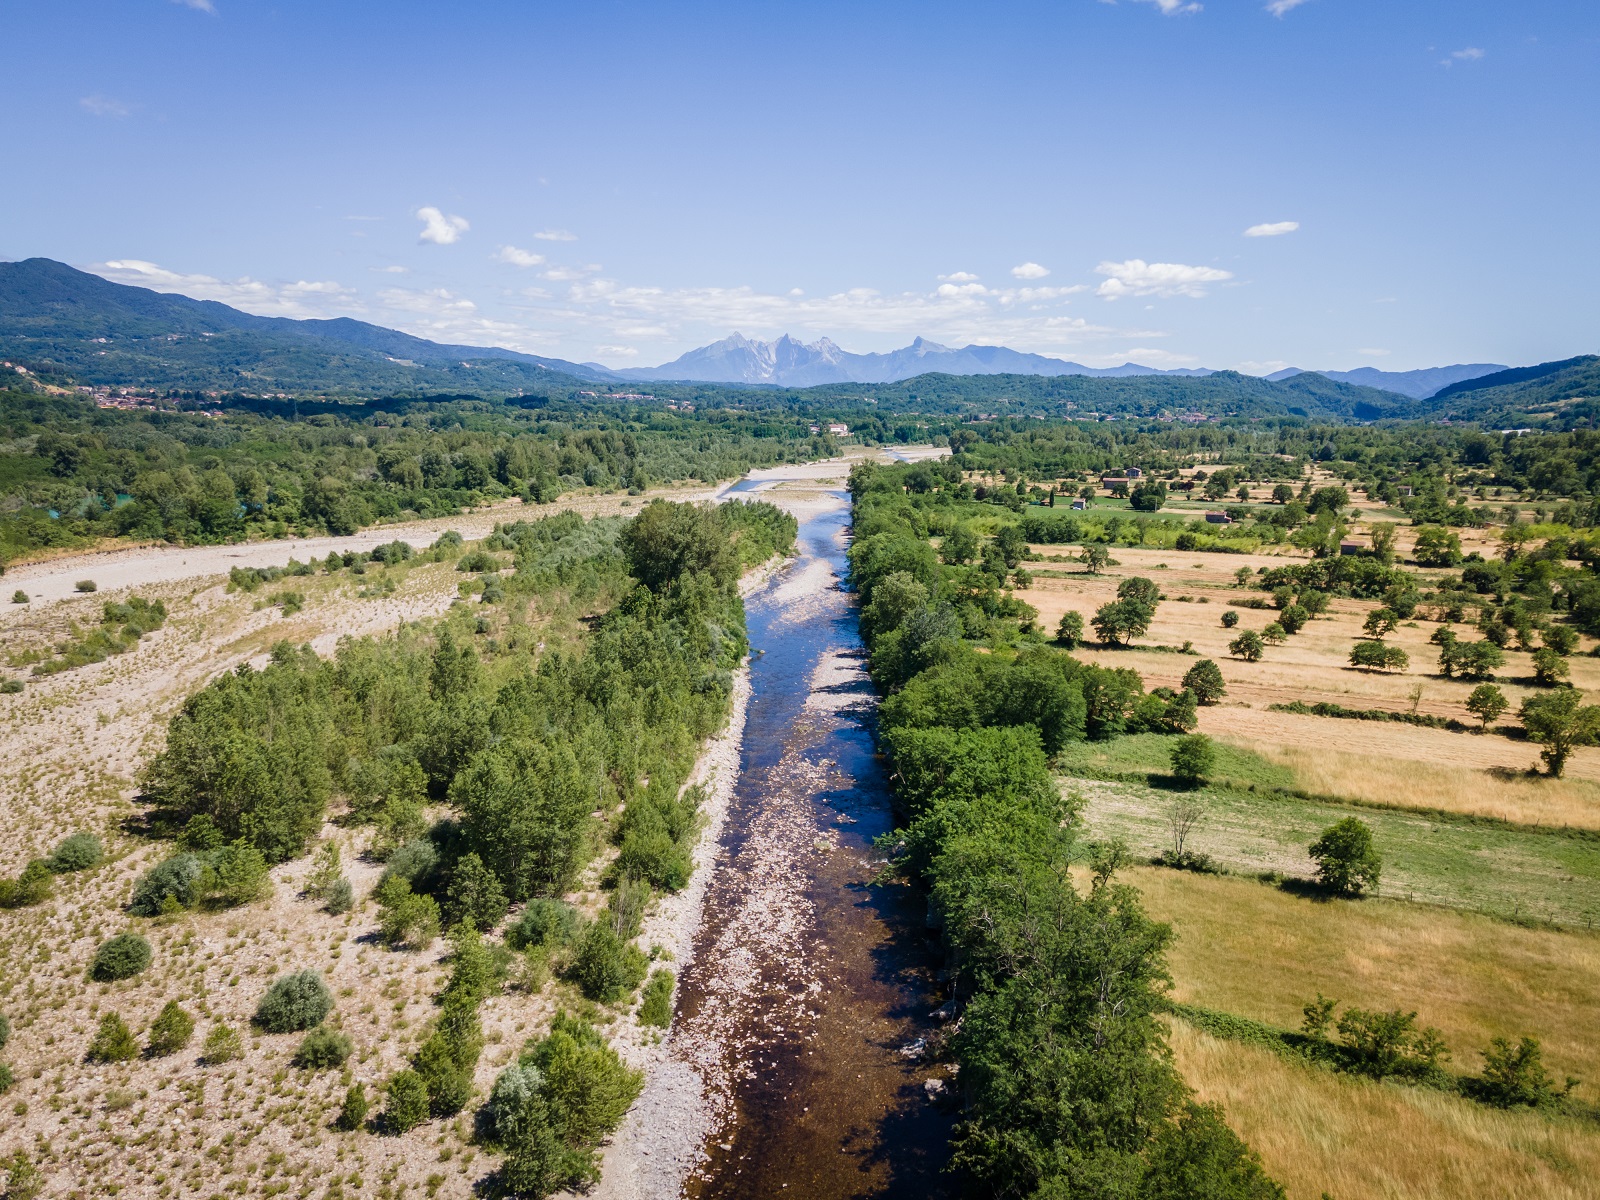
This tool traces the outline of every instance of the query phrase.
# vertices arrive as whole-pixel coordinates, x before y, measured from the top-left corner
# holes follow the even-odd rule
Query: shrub
[[[1264,643],[1274,645],[1282,644],[1287,638],[1287,632],[1277,620],[1263,627],[1260,633],[1260,638]]]
[[[405,1069],[393,1076],[386,1086],[386,1102],[383,1118],[387,1131],[396,1135],[405,1133],[425,1120],[428,1114],[428,1091],[422,1078],[415,1070]]]
[[[139,1052],[136,1040],[130,1029],[120,1016],[114,1012],[107,1012],[102,1017],[96,1033],[89,1046],[87,1056],[89,1061],[107,1063],[129,1061],[136,1057]]]
[[[1317,880],[1322,886],[1342,895],[1357,896],[1378,886],[1381,870],[1381,859],[1374,846],[1370,828],[1356,817],[1347,817],[1324,830],[1320,838],[1309,847],[1309,855],[1317,863]]]
[[[97,591],[97,585],[94,580],[79,580],[75,584],[75,590],[80,593],[93,593]]]
[[[193,906],[199,900],[201,878],[204,873],[204,865],[198,854],[182,853],[165,860],[146,871],[135,886],[128,910],[137,915],[153,917],[163,913]]]
[[[476,1014],[476,998],[469,995],[456,995],[448,999],[434,1030],[416,1053],[413,1060],[414,1070],[423,1082],[431,1113],[441,1118],[460,1112],[471,1098],[474,1074],[483,1043],[480,1025]]]
[[[15,1082],[15,1077],[12,1071],[6,1064],[0,1062],[0,1095],[8,1092]]]
[[[1220,669],[1214,661],[1209,659],[1201,659],[1186,672],[1182,680],[1182,687],[1192,692],[1199,703],[1203,705],[1211,705],[1226,695],[1225,683]]]
[[[366,1119],[370,1106],[363,1084],[359,1081],[352,1084],[347,1090],[338,1116],[335,1123],[338,1129],[348,1132],[360,1129]]]
[[[11,1031],[11,1027],[9,1019],[2,1013],[0,1013],[0,1050],[3,1050],[9,1039]]]
[[[1381,1011],[1350,1008],[1340,1016],[1337,1026],[1344,1047],[1352,1060],[1351,1064],[1357,1072],[1379,1079],[1391,1075],[1424,1075],[1435,1070],[1441,1057],[1449,1056],[1437,1029],[1415,1029],[1416,1012],[1404,1013],[1399,1010]]]
[[[0,683],[0,694],[16,694],[21,693],[24,689],[24,685],[22,681],[17,679],[7,679]]]
[[[252,1022],[266,1033],[283,1033],[309,1029],[321,1022],[333,1007],[332,996],[319,974],[313,971],[304,971],[277,979],[260,1000]]]
[[[578,915],[571,906],[559,900],[540,898],[529,901],[519,919],[506,930],[506,942],[515,950],[535,949],[568,943],[578,930]]]
[[[350,911],[354,905],[354,894],[352,884],[347,878],[341,877],[328,888],[325,898],[325,907],[330,914],[340,915]]]
[[[425,949],[439,933],[440,913],[437,902],[430,896],[415,893],[403,876],[386,876],[374,893],[380,904],[379,933],[385,944],[391,947],[406,945],[413,949]]]
[[[659,968],[652,972],[643,990],[641,1003],[637,1013],[639,1024],[664,1028],[670,1027],[672,1015],[672,996],[675,983],[673,972],[665,968]]]
[[[29,597],[25,590],[18,589],[13,593],[12,602],[15,604],[25,604],[29,603]]]
[[[5,1200],[34,1200],[43,1193],[45,1181],[42,1174],[32,1163],[23,1151],[17,1150],[7,1159],[2,1161],[7,1173],[7,1185],[4,1194]]]
[[[11,908],[27,907],[41,903],[53,894],[53,875],[45,859],[37,859],[28,863],[16,879],[0,881],[0,907]]]
[[[496,1078],[487,1107],[488,1122],[493,1140],[504,1146],[513,1146],[526,1134],[531,1105],[540,1098],[544,1085],[543,1073],[531,1062],[518,1061],[507,1066]],[[540,1116],[544,1116],[541,1105]]]
[[[139,934],[123,933],[110,938],[97,949],[90,968],[90,977],[97,981],[108,982],[130,978],[148,969],[152,959],[152,951],[149,942]]]
[[[1557,651],[1548,647],[1542,647],[1532,653],[1535,682],[1541,686],[1554,687],[1566,680],[1570,673],[1569,664]]]
[[[1221,625],[1225,628],[1233,628],[1237,626],[1239,619],[1239,615],[1237,611],[1230,609],[1223,612],[1221,616]]]
[[[509,906],[499,879],[486,867],[478,854],[469,852],[457,861],[451,873],[443,911],[446,922],[452,926],[469,921],[477,930],[493,930],[505,916]]]
[[[1301,606],[1297,604],[1291,604],[1280,612],[1276,623],[1289,635],[1297,634],[1310,620],[1310,614]]]
[[[51,870],[57,873],[67,873],[85,870],[98,866],[103,857],[103,847],[100,839],[94,833],[83,832],[67,836],[58,844],[48,861]]]
[[[323,1070],[342,1066],[351,1055],[352,1045],[349,1038],[325,1025],[318,1025],[310,1030],[300,1044],[292,1060],[297,1067],[309,1070]]]
[[[632,992],[644,979],[649,962],[639,948],[619,938],[606,922],[596,921],[588,926],[580,940],[575,960],[569,972],[570,976],[587,998],[596,1002],[607,1003],[619,1000]]]
[[[1211,739],[1203,734],[1193,734],[1179,738],[1173,745],[1171,751],[1171,761],[1173,773],[1180,781],[1190,785],[1201,783],[1214,767],[1215,749]]]
[[[1495,1105],[1508,1108],[1518,1105],[1536,1106],[1554,1100],[1560,1095],[1543,1065],[1541,1045],[1537,1039],[1523,1036],[1515,1048],[1505,1038],[1495,1038],[1483,1053],[1485,1063],[1479,1085],[1482,1098]],[[1567,1091],[1574,1085],[1569,1081]]]
[[[235,1060],[243,1054],[243,1039],[236,1030],[226,1025],[216,1025],[208,1034],[202,1046],[202,1054],[207,1063],[213,1065]]]
[[[569,1143],[593,1145],[616,1127],[642,1087],[642,1073],[628,1068],[594,1028],[561,1012],[552,1024],[551,1032],[535,1050],[531,1059],[545,1075],[545,1094],[554,1126],[562,1131]]]
[[[194,1020],[174,1000],[166,1003],[150,1028],[147,1041],[146,1052],[149,1057],[161,1057],[173,1054],[187,1046],[192,1038],[195,1026]]]

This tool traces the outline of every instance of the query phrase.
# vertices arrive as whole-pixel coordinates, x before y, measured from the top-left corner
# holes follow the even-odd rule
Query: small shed
[[[1071,505],[1071,509],[1077,511],[1084,511],[1087,507],[1087,502],[1081,498],[1077,498],[1072,501]]]
[[[1209,511],[1205,513],[1205,520],[1209,523],[1223,525],[1232,524],[1232,518],[1228,516],[1225,512],[1217,511]]]
[[[1359,554],[1363,552],[1365,547],[1356,542],[1341,542],[1339,549],[1341,556],[1350,556]]]
[[[1142,475],[1142,469],[1137,467],[1127,467],[1124,472],[1125,477],[1131,479],[1140,478]]]

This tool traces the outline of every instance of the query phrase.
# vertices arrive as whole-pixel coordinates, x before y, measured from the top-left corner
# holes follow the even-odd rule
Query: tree
[[[443,918],[449,926],[468,922],[477,930],[493,930],[506,915],[509,905],[498,879],[484,864],[478,854],[470,852],[458,860],[452,871],[443,909]]]
[[[1545,646],[1563,656],[1572,654],[1579,647],[1579,636],[1576,630],[1568,626],[1551,624],[1541,630],[1541,638]]]
[[[1079,561],[1085,564],[1087,572],[1092,575],[1097,575],[1109,564],[1110,556],[1105,547],[1097,544],[1086,544],[1079,555]]]
[[[946,536],[940,547],[939,554],[942,561],[948,564],[960,565],[971,561],[978,556],[980,548],[978,538],[971,528],[965,524],[957,524],[950,534]]]
[[[1205,806],[1199,795],[1191,792],[1177,793],[1170,802],[1168,808],[1168,821],[1172,839],[1171,857],[1167,859],[1168,865],[1186,867],[1190,862],[1187,844],[1189,837],[1205,816]]]
[[[1288,634],[1284,627],[1277,621],[1272,621],[1260,631],[1260,637],[1264,643],[1274,645],[1282,644],[1287,638]]]
[[[340,1130],[348,1132],[358,1130],[365,1121],[370,1107],[364,1085],[358,1081],[350,1085],[345,1095],[336,1124]]]
[[[1130,495],[1130,507],[1138,511],[1157,512],[1165,503],[1169,493],[1165,483],[1152,479],[1146,479],[1135,485]]]
[[[1386,566],[1393,563],[1396,553],[1397,533],[1396,526],[1392,523],[1376,523],[1371,526],[1370,533],[1372,550],[1375,558]]]
[[[1378,670],[1387,671],[1393,669],[1404,670],[1409,664],[1409,658],[1405,651],[1398,647],[1389,646],[1380,641],[1365,641],[1356,644],[1349,653],[1349,661],[1352,666],[1367,670]]]
[[[151,1026],[147,1042],[147,1054],[152,1057],[160,1057],[173,1054],[187,1046],[193,1036],[195,1025],[194,1019],[173,1000],[166,1003]]]
[[[1119,600],[1132,601],[1145,605],[1153,611],[1161,598],[1159,586],[1149,578],[1134,576],[1124,580],[1118,585],[1117,596]]]
[[[1246,630],[1228,644],[1229,653],[1248,662],[1257,662],[1262,658],[1264,651],[1264,642],[1261,635],[1251,630]]]
[[[1292,487],[1284,483],[1279,483],[1273,487],[1271,495],[1271,502],[1280,505],[1287,504],[1295,498],[1295,493]]]
[[[252,1019],[255,1026],[268,1033],[281,1033],[305,1030],[319,1024],[333,1007],[333,998],[318,972],[308,970],[281,977],[275,981],[263,996]]]
[[[1378,886],[1381,872],[1381,859],[1375,848],[1370,828],[1356,817],[1347,817],[1324,830],[1318,840],[1309,847],[1309,855],[1317,864],[1317,879],[1320,885],[1340,895],[1357,896]]]
[[[1091,622],[1100,640],[1108,644],[1129,645],[1133,639],[1145,635],[1155,614],[1150,607],[1136,600],[1117,600],[1099,608]]]
[[[1239,621],[1239,613],[1231,608],[1223,612],[1221,616],[1221,625],[1225,628],[1232,628],[1236,627]]]
[[[1448,567],[1460,563],[1462,558],[1459,536],[1441,526],[1423,526],[1418,532],[1414,546],[1413,555],[1418,564],[1425,567]]]
[[[1490,683],[1483,683],[1474,688],[1466,702],[1466,709],[1479,719],[1484,731],[1508,709],[1510,703],[1498,687]]]
[[[1364,633],[1371,637],[1381,639],[1398,627],[1399,619],[1397,613],[1386,607],[1379,607],[1368,613],[1363,626]]]
[[[1494,1105],[1507,1108],[1519,1105],[1538,1106],[1561,1096],[1543,1065],[1541,1043],[1535,1038],[1524,1036],[1514,1048],[1506,1038],[1495,1038],[1482,1054],[1485,1061],[1480,1083],[1484,1098]],[[1568,1092],[1576,1081],[1568,1080]]]
[[[1173,744],[1170,754],[1173,773],[1182,783],[1192,786],[1203,782],[1215,765],[1215,748],[1211,739],[1203,734],[1192,734],[1180,738]]]
[[[306,1033],[292,1059],[295,1066],[308,1070],[322,1070],[342,1066],[352,1053],[351,1039],[326,1025],[317,1025]]]
[[[1148,1150],[1146,1174],[1136,1194],[1146,1200],[1193,1200],[1201,1196],[1213,1200],[1284,1200],[1285,1190],[1266,1173],[1257,1154],[1229,1127],[1219,1106],[1185,1102],[1176,1120],[1163,1122],[1155,1133]]]
[[[1555,649],[1543,647],[1533,652],[1532,663],[1535,673],[1535,682],[1542,686],[1554,687],[1562,683],[1570,675],[1570,669],[1566,660]]]
[[[1291,604],[1280,613],[1276,623],[1288,634],[1293,635],[1298,633],[1310,619],[1310,614],[1301,606],[1297,604]]]
[[[631,574],[654,593],[664,593],[685,574],[707,574],[723,589],[731,588],[738,580],[739,562],[730,532],[718,509],[653,499],[624,529],[619,540]]]
[[[1062,616],[1057,626],[1056,635],[1057,642],[1069,650],[1074,649],[1084,642],[1084,625],[1082,615],[1074,610],[1067,610]]]
[[[107,1012],[102,1017],[96,1033],[87,1051],[88,1061],[105,1063],[122,1062],[134,1059],[139,1053],[138,1045],[129,1027],[116,1012]]]
[[[97,981],[108,982],[130,978],[146,970],[152,961],[152,952],[149,942],[143,936],[132,933],[124,933],[115,936],[103,943],[97,950],[90,969],[90,976]]]
[[[1542,746],[1541,757],[1550,776],[1560,777],[1573,749],[1579,746],[1593,744],[1600,736],[1600,706],[1582,704],[1582,695],[1577,689],[1565,688],[1546,694],[1531,697],[1523,702],[1519,714],[1529,737]]]
[[[383,1116],[385,1125],[391,1133],[400,1134],[406,1133],[428,1117],[428,1092],[422,1077],[414,1070],[404,1069],[391,1078],[386,1087],[386,1104]]]
[[[1225,682],[1220,669],[1214,661],[1209,659],[1200,659],[1184,675],[1181,682],[1183,687],[1193,692],[1198,702],[1203,705],[1212,705],[1226,695]]]

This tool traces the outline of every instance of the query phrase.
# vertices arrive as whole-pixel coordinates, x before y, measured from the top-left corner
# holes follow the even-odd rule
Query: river
[[[694,1200],[791,1194],[821,1200],[837,1197],[911,1197],[934,1200],[948,1192],[942,1173],[952,1117],[926,1096],[924,1083],[944,1074],[902,1051],[928,1033],[939,1005],[937,946],[925,930],[923,903],[903,885],[869,885],[882,864],[872,842],[893,825],[889,788],[872,737],[877,698],[867,677],[853,598],[844,588],[849,511],[841,492],[829,507],[808,513],[800,530],[798,556],[746,601],[752,647],[751,692],[737,784],[722,832],[722,858],[710,887],[694,957],[681,983],[675,1040],[717,1048],[719,1062],[705,1064],[715,1123],[705,1159],[684,1190]]]

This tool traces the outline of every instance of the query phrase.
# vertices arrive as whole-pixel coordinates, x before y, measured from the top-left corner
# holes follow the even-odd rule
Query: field
[[[1353,670],[1346,659],[1376,601],[1334,597],[1326,612],[1254,664],[1230,656],[1226,646],[1243,629],[1259,630],[1276,617],[1265,592],[1237,582],[1235,574],[1305,561],[1290,548],[1243,554],[1115,546],[1103,574],[1088,574],[1071,546],[1034,545],[1033,583],[1017,593],[1037,610],[1047,633],[1070,608],[1088,620],[1131,575],[1154,579],[1164,596],[1148,632],[1127,649],[1089,643],[1074,652],[1086,661],[1138,670],[1147,685],[1175,687],[1200,656],[1219,664],[1228,692],[1199,711],[1199,729],[1216,741],[1216,762],[1203,788],[1182,790],[1170,774],[1171,735],[1146,734],[1068,747],[1057,760],[1063,788],[1081,799],[1087,838],[1121,838],[1144,861],[1172,849],[1171,811],[1179,795],[1198,801],[1202,816],[1186,847],[1211,858],[1217,874],[1134,866],[1124,876],[1177,934],[1170,958],[1176,1000],[1293,1030],[1318,992],[1359,1008],[1409,1011],[1444,1035],[1456,1074],[1476,1075],[1491,1037],[1537,1036],[1552,1075],[1582,1079],[1574,1095],[1590,1106],[1600,1100],[1600,933],[1600,748],[1580,747],[1559,780],[1540,774],[1539,747],[1519,737],[1516,706],[1538,691],[1529,652],[1510,648],[1496,679],[1512,706],[1497,728],[1481,733],[1464,703],[1475,684],[1439,674],[1430,620],[1406,621],[1385,640],[1408,654],[1409,668],[1391,673]],[[1461,1096],[1332,1073],[1243,1042],[1222,1041],[1174,1018],[1174,1059],[1202,1099],[1222,1101],[1232,1122],[1294,1197],[1600,1196],[1600,1124],[1589,1118],[1487,1108]],[[1353,815],[1369,825],[1384,863],[1379,895],[1360,900],[1332,900],[1315,891],[1307,847],[1328,825]],[[1427,715],[1474,726],[1466,731],[1272,711],[1294,701]],[[1600,664],[1586,638],[1568,661],[1576,688],[1600,691]],[[1463,529],[1463,550],[1496,554],[1488,538]],[[1406,558],[1412,530],[1401,520],[1399,553]],[[1362,519],[1401,517],[1364,506]]]

